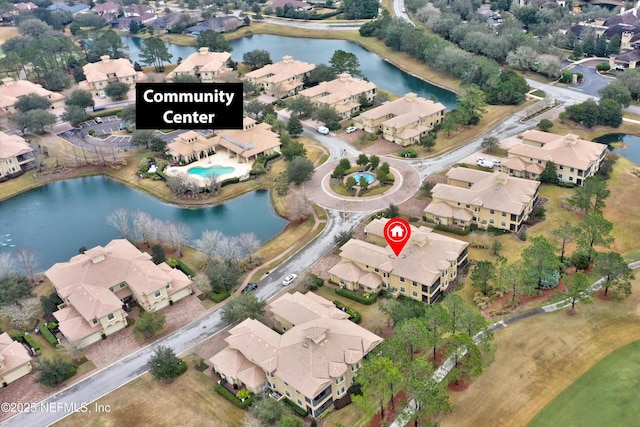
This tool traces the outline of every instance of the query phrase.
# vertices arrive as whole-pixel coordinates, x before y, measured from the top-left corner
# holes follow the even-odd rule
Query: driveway
[[[594,67],[582,65],[577,65],[567,68],[572,71],[582,73],[585,79],[577,86],[570,85],[568,89],[581,92],[592,97],[599,98],[599,91],[610,83],[616,79],[605,77],[599,74]]]

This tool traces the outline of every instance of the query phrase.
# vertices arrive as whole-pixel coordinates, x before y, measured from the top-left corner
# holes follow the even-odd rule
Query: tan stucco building
[[[316,68],[317,65],[295,60],[290,56],[284,56],[281,61],[276,63],[267,65],[259,69],[246,73],[245,78],[257,86],[262,91],[279,99],[297,94],[303,86],[304,75],[308,76],[312,70]]]
[[[148,77],[142,72],[136,72],[130,60],[125,58],[111,59],[109,55],[102,55],[99,62],[87,64],[83,66],[83,71],[87,81],[80,82],[79,86],[81,89],[89,91],[96,95],[107,87],[109,83],[114,82],[126,83],[132,88],[139,82],[147,81]]]
[[[607,145],[580,139],[577,135],[568,134],[563,136],[536,130],[530,130],[523,133],[508,150],[508,158],[501,162],[501,171],[513,176],[537,180],[548,162],[553,162],[556,166],[557,176],[561,182],[570,183],[581,186],[586,178],[595,175],[604,161],[607,149]]]
[[[375,219],[365,227],[366,241],[352,239],[343,245],[340,252],[341,262],[329,270],[332,281],[349,290],[373,293],[384,289],[394,296],[402,295],[429,304],[435,302],[457,277],[459,269],[467,264],[467,242],[432,232],[431,228],[411,226],[411,238],[398,257],[396,256],[386,242],[383,231],[388,219]]]
[[[54,315],[59,322],[59,329],[68,340],[81,347],[89,345],[126,327],[126,313],[122,307],[133,300],[146,311],[157,311],[191,294],[191,279],[180,271],[169,267],[166,263],[154,264],[149,254],[141,252],[126,239],[112,240],[106,247],[97,246],[71,258],[69,262],[57,263],[45,272],[64,304]]]
[[[11,176],[29,168],[31,164],[35,161],[33,150],[27,142],[21,137],[17,135],[11,135],[0,131],[0,180]]]
[[[231,57],[231,53],[227,52],[210,52],[208,47],[200,47],[198,51],[190,55],[186,58],[171,72],[166,77],[167,81],[173,81],[176,76],[185,75],[195,76],[199,78],[202,83],[212,83],[223,74],[233,70],[227,66],[228,61]]]
[[[65,97],[61,94],[47,90],[40,85],[31,82],[27,80],[18,80],[8,77],[1,80],[0,91],[0,108],[3,113],[8,114],[12,114],[16,112],[14,106],[20,97],[34,93],[47,99],[51,105],[51,109],[64,107]]]
[[[214,370],[230,383],[244,386],[256,393],[266,389],[271,392],[269,398],[287,398],[315,418],[334,405],[335,401],[345,396],[362,363],[362,359],[381,342],[381,338],[345,318],[345,314],[336,309],[330,301],[311,293],[303,294],[284,295],[270,304],[269,311],[273,313],[280,326],[292,325],[282,334],[253,319],[247,319],[230,330],[226,341],[228,346],[209,360]]]
[[[371,82],[359,79],[345,73],[338,75],[336,79],[326,82],[322,82],[317,85],[299,92],[299,96],[307,97],[315,106],[328,105],[334,108],[340,115],[343,120],[348,119],[361,108],[360,100],[364,95],[368,103],[372,103],[376,95],[377,86]]]
[[[0,385],[5,386],[30,373],[32,369],[31,356],[27,350],[22,344],[15,341],[10,337],[8,333],[5,332],[0,334]]]
[[[538,196],[538,189],[540,182],[513,177],[501,172],[486,172],[467,168],[457,167],[450,170],[447,174],[447,183],[437,183],[432,190],[432,200],[424,211],[426,217],[434,223],[449,226],[466,227],[474,224],[483,229],[490,227],[513,231],[518,231],[531,213]]]
[[[441,123],[447,108],[442,104],[418,96],[414,93],[408,93],[403,97],[392,101],[388,101],[377,107],[364,112],[354,119],[356,127],[370,133],[381,133],[385,139],[402,146],[408,146],[419,142],[436,124]]]

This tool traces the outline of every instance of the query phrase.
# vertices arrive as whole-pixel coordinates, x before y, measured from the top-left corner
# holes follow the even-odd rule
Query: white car
[[[348,127],[347,127],[345,131],[349,134],[354,132],[358,129],[356,127],[352,126]]]
[[[324,135],[328,135],[329,133],[330,132],[328,128],[324,126],[321,126],[317,128],[317,132]]]
[[[297,277],[297,275],[292,273],[285,277],[282,282],[282,286],[287,286],[293,283]]]
[[[98,94],[98,95],[101,99],[105,99],[107,97],[105,91],[100,91]]]

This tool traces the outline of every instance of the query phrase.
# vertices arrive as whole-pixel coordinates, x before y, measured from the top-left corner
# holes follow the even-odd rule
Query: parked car
[[[328,135],[329,133],[330,132],[328,128],[324,126],[321,126],[317,128],[317,132],[324,135]]]
[[[480,158],[477,161],[477,165],[483,167],[490,168],[494,168],[495,165],[493,160]]]
[[[255,291],[258,287],[257,283],[248,283],[246,287],[242,290],[242,293],[246,293],[250,292]]]
[[[293,283],[297,277],[297,275],[292,273],[293,274],[290,274],[283,279],[282,284],[283,286],[287,286]]]
[[[94,120],[96,124],[101,124],[103,123],[103,119],[100,117],[96,117]]]
[[[99,91],[98,95],[101,99],[105,99],[107,97],[105,91]]]
[[[356,131],[357,129],[356,127],[352,126],[346,128],[346,133],[352,133]]]

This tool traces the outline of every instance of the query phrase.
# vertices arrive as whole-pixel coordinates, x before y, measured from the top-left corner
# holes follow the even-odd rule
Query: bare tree
[[[4,253],[0,253],[0,278],[10,273],[15,271],[16,263],[15,259],[11,253],[7,252],[2,252]]]
[[[131,234],[129,220],[130,213],[127,209],[122,208],[118,209],[107,216],[107,223],[115,227],[120,234],[122,238],[130,240]]]
[[[35,274],[38,264],[35,251],[31,248],[19,247],[15,252],[17,262],[32,283],[35,281]]]
[[[237,237],[239,246],[243,249],[245,253],[249,258],[249,262],[253,261],[252,260],[252,256],[255,251],[259,249],[262,243],[253,232],[249,233],[242,233]]]
[[[216,255],[226,261],[234,261],[240,258],[242,252],[242,248],[240,245],[239,240],[236,236],[228,237],[230,236],[221,235],[216,246]]]
[[[191,230],[186,224],[181,222],[175,223],[167,221],[164,228],[166,233],[167,239],[171,248],[178,252],[179,257],[183,257],[183,246],[186,242],[191,236]]]
[[[304,194],[302,190],[291,190],[288,199],[288,207],[289,219],[295,222],[302,222],[306,220],[311,214],[313,208]]]
[[[201,291],[206,294],[210,293],[212,291],[212,287],[209,278],[206,274],[202,273],[198,273],[192,280],[193,280],[193,284]]]
[[[82,355],[84,352],[83,348],[79,345],[66,339],[61,340],[61,345],[69,355],[71,358],[75,359],[79,359]]]
[[[133,213],[133,232],[135,240],[139,241],[143,241],[148,247],[151,246],[149,242],[153,235],[154,229],[154,221],[152,217],[145,212],[139,210]]]
[[[42,315],[42,311],[39,297],[28,297],[15,301],[15,303],[6,305],[0,307],[0,315],[9,316],[12,320],[12,325],[17,329],[22,330],[26,330],[30,328],[32,324],[32,319],[37,319]]]
[[[205,230],[202,234],[200,239],[195,240],[195,248],[200,252],[204,254],[206,263],[208,263],[218,254],[217,249],[218,244],[221,237],[223,236],[221,232],[217,230]]]
[[[212,194],[216,194],[220,189],[221,185],[218,178],[215,174],[212,174],[208,175],[205,181],[205,185],[204,189],[208,191]]]

